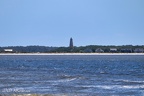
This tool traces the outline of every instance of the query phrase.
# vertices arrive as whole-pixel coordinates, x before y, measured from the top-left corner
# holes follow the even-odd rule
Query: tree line
[[[125,53],[123,52],[127,53],[131,53],[135,52],[135,49],[141,50],[141,52],[144,52],[144,45],[134,45],[136,46],[130,45],[115,46],[113,45],[106,46],[100,45],[89,45],[87,46],[78,46],[80,47],[74,46],[73,48],[67,47],[57,47],[41,46],[12,46],[4,47],[0,47],[0,53],[4,53],[8,52],[4,50],[7,49],[12,49],[12,52],[10,53],[91,53],[98,52],[100,51],[95,51],[98,49],[102,50],[99,52],[104,52],[106,53],[113,52],[111,51],[111,48],[116,49],[115,51],[112,51],[118,53],[122,52]]]

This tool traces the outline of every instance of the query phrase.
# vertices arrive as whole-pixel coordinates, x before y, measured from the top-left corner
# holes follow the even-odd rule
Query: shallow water
[[[89,56],[81,56],[71,55],[67,56],[63,55],[55,56],[38,56],[40,55],[35,56],[29,55],[31,56],[22,56],[18,55],[12,56],[8,56],[4,55],[6,56],[0,56],[0,93],[3,94],[59,94],[66,94],[72,96],[74,95],[79,96],[86,96],[91,95],[95,96],[96,95],[100,96],[119,95],[123,96],[124,95],[135,96],[135,95],[139,96],[144,95],[144,56],[101,56],[97,55]]]

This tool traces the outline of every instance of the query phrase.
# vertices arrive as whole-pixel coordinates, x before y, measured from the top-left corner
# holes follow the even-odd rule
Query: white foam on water
[[[109,89],[107,90],[118,88],[118,86],[116,85],[111,85],[113,86],[109,85],[99,85],[95,87],[103,89]]]
[[[136,80],[128,80],[120,79],[116,79],[118,80],[114,80],[112,81],[121,82],[130,82],[133,83],[131,82],[138,83],[144,83],[144,81]]]
[[[113,86],[101,85],[84,85],[80,86],[76,86],[78,87],[89,88],[95,88],[108,89],[113,89],[115,87]]]
[[[81,86],[75,86],[77,87],[81,87],[88,88],[97,87],[99,86],[91,85],[81,85],[83,86],[79,85]]]
[[[108,89],[137,89],[144,88],[144,85],[111,85],[109,86],[101,86],[101,88]]]
[[[48,82],[56,82],[54,83],[61,82],[68,82],[78,79],[76,78],[66,78],[68,79],[63,79],[51,81]]]
[[[123,82],[127,82],[130,83],[128,82],[135,83],[144,83],[144,81],[138,81],[126,80],[122,80]]]
[[[79,87],[92,88],[98,88],[110,90],[111,89],[140,89],[144,88],[144,85],[82,85],[84,86],[79,86]]]
[[[129,89],[140,89],[144,88],[144,85],[131,85],[127,86],[129,85],[125,85],[120,88]]]

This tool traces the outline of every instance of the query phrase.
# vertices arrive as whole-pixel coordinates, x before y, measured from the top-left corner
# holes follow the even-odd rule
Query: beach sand
[[[144,55],[144,53],[0,53],[0,55]]]

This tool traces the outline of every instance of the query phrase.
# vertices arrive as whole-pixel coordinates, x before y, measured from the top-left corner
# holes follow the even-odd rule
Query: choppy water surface
[[[138,96],[144,95],[144,56],[73,56],[75,55],[67,56],[63,56],[65,55],[59,56],[8,56],[4,55],[6,56],[0,56],[0,93],[3,94],[27,94],[31,93],[42,94],[64,94],[86,96],[90,95],[91,96],[98,96],[121,95],[121,96],[126,95],[133,96],[137,95]]]

